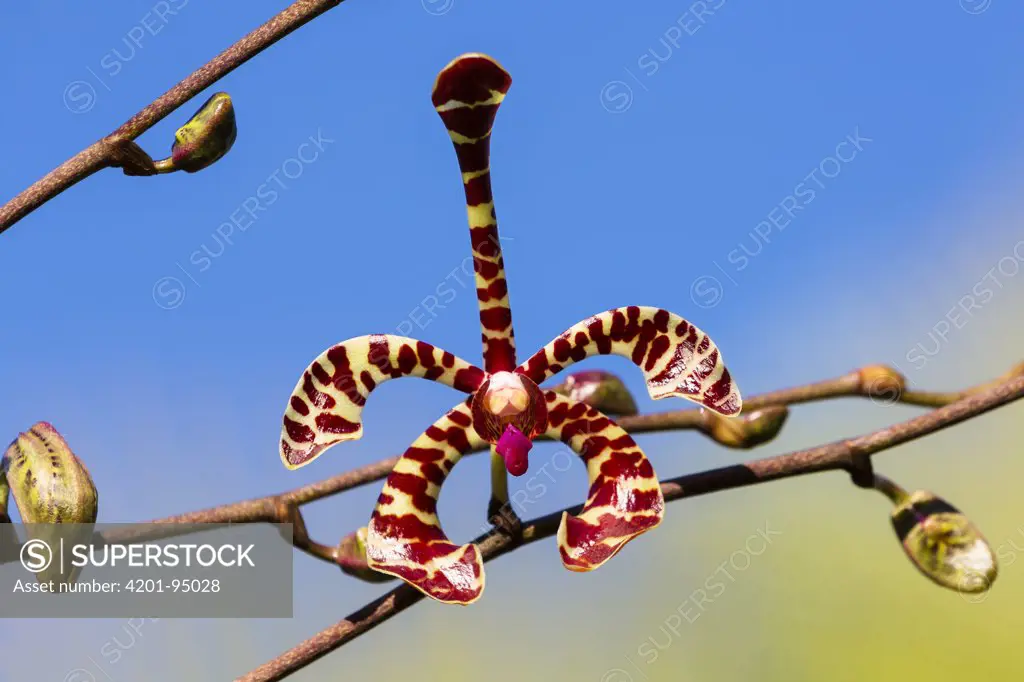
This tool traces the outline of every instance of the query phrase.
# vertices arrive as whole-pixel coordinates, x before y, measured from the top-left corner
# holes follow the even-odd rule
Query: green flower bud
[[[702,408],[701,413],[704,424],[704,431],[720,444],[737,449],[750,449],[761,445],[772,440],[777,436],[788,417],[789,411],[785,405],[769,405],[735,417],[724,417]]]
[[[606,414],[614,416],[635,415],[638,411],[634,398],[621,380],[616,375],[598,370],[591,370],[570,374],[563,383],[550,389],[575,401],[585,403]]]
[[[20,434],[8,448],[0,462],[0,471],[5,477],[16,502],[22,523],[28,524],[41,523],[94,523],[98,512],[98,494],[91,476],[83,463],[71,450],[64,438],[48,422],[38,422],[29,431]]]
[[[10,491],[5,474],[0,471],[0,564],[16,561],[19,557],[20,543],[12,524],[7,507]]]
[[[891,518],[896,534],[911,561],[924,575],[941,586],[969,594],[987,591],[997,576],[998,567],[994,552],[980,532],[966,516],[945,501],[928,492],[917,491],[905,497],[894,509]]]
[[[83,542],[90,536],[98,513],[98,492],[88,471],[82,462],[71,450],[64,438],[48,422],[39,422],[18,437],[8,448],[0,461],[0,496],[5,517],[8,493],[12,495],[29,539],[42,540],[51,546],[57,546],[62,538],[66,542]],[[80,569],[69,566],[63,575],[55,561],[48,569],[35,574],[40,582],[50,581],[72,582]]]
[[[191,173],[199,171],[211,165],[226,155],[233,145],[237,136],[236,120],[231,97],[226,93],[217,93],[212,96],[196,113],[188,122],[177,131],[171,152],[171,164],[173,168]]]
[[[883,365],[873,365],[862,368],[857,372],[860,382],[862,392],[876,402],[891,403],[897,401],[906,390],[906,380],[904,376],[893,368]]]

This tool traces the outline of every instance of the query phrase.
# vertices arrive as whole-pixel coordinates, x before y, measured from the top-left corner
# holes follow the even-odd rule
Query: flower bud
[[[362,527],[342,539],[337,549],[337,561],[342,571],[347,574],[367,582],[378,583],[386,582],[393,580],[392,576],[376,571],[368,566],[365,543],[368,528]]]
[[[616,375],[600,370],[591,370],[570,374],[563,383],[550,389],[573,400],[592,406],[607,415],[618,416],[635,415],[638,411],[635,401],[625,384]]]
[[[176,134],[171,153],[172,167],[191,173],[199,171],[211,165],[227,154],[235,142],[237,134],[235,114],[230,96],[226,93],[217,93],[212,96]]]
[[[972,594],[987,591],[997,576],[998,567],[994,553],[980,532],[965,515],[945,501],[928,492],[917,490],[896,506],[891,515],[894,529],[912,563],[927,577],[941,586],[963,593]]]
[[[906,380],[904,376],[890,367],[882,365],[872,365],[860,369],[857,373],[859,377],[861,391],[866,395],[874,400],[890,403],[897,401],[906,389]]]
[[[5,452],[0,469],[6,476],[23,523],[94,523],[98,512],[98,494],[91,476],[83,463],[71,450],[64,438],[48,422],[38,422],[27,432],[21,433]]]
[[[29,539],[41,540],[51,546],[56,546],[62,539],[66,542],[84,542],[91,534],[98,512],[98,493],[90,474],[82,462],[71,450],[64,438],[48,422],[39,422],[18,437],[7,449],[0,463],[0,475],[7,481],[0,489],[3,494],[3,508],[6,513],[6,492],[2,489],[9,487]],[[40,582],[50,581],[72,582],[80,569],[70,567],[61,575],[59,566],[54,563],[47,569],[36,574]]]
[[[4,472],[0,470],[0,564],[8,563],[17,560],[19,556],[20,542],[12,525],[12,521],[8,513],[9,486]]]
[[[761,445],[772,440],[777,436],[788,417],[788,408],[783,405],[769,405],[735,417],[724,417],[705,409],[701,409],[705,432],[720,444],[737,449],[750,449]]]

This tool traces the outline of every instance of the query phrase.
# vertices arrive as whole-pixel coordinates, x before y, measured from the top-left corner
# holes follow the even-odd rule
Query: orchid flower
[[[420,340],[381,334],[353,338],[329,348],[311,363],[296,384],[285,413],[279,453],[289,470],[308,464],[332,445],[362,437],[361,412],[369,394],[385,380],[415,376],[439,382],[469,395],[417,438],[388,475],[363,539],[368,565],[376,571],[401,578],[437,601],[466,605],[480,598],[484,587],[484,567],[477,546],[452,544],[442,529],[436,508],[442,485],[462,455],[490,446],[492,479],[491,511],[509,502],[507,475],[520,476],[527,472],[532,439],[542,435],[566,443],[587,465],[589,497],[579,516],[564,515],[556,537],[563,564],[571,571],[592,571],[605,563],[632,539],[661,523],[665,500],[651,464],[630,436],[599,410],[538,386],[570,365],[592,356],[613,354],[627,357],[642,370],[651,399],[681,396],[723,416],[739,415],[742,400],[716,346],[706,334],[676,314],[658,308],[631,306],[605,311],[575,324],[521,364],[517,364],[511,313],[490,181],[489,146],[493,121],[511,83],[510,75],[491,57],[474,53],[457,57],[438,74],[431,97],[454,145],[465,190],[483,345],[484,369]]]

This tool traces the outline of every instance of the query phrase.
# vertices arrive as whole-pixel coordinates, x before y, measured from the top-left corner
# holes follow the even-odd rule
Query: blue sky
[[[480,351],[474,296],[464,287],[443,310],[423,304],[469,253],[462,193],[453,150],[428,96],[436,72],[460,52],[483,51],[498,59],[514,78],[492,136],[492,168],[518,346],[523,357],[590,313],[628,304],[667,307],[712,334],[745,395],[834,375],[869,362],[904,362],[907,353],[1017,241],[1013,221],[998,222],[1021,149],[1020,35],[1024,8],[1004,0],[760,4],[710,0],[693,7],[664,1],[570,5],[443,0],[395,4],[350,0],[228,76],[138,140],[154,157],[167,155],[175,131],[213,91],[231,93],[238,118],[239,138],[229,155],[203,173],[132,179],[107,170],[61,195],[0,237],[0,282],[7,328],[0,341],[0,429],[10,439],[39,419],[51,420],[88,464],[101,491],[100,521],[141,520],[287,489],[400,451],[459,397],[448,389],[420,381],[392,382],[378,391],[364,413],[366,436],[293,473],[285,470],[276,453],[281,414],[300,371],[325,347],[352,336],[399,329],[476,362]],[[81,4],[49,1],[0,6],[0,76],[5,94],[0,196],[6,199],[125,119],[284,5],[281,0],[217,3],[181,0]],[[482,460],[458,468],[441,501],[450,535],[468,539],[484,520],[486,468]],[[328,543],[367,521],[377,485],[310,510],[312,532]],[[317,602],[297,587],[295,632],[309,634],[358,605],[378,589],[358,585]],[[562,571],[551,542],[492,572],[515,583]],[[671,457],[679,434],[648,438],[659,474],[676,475],[697,465]],[[584,499],[582,468],[536,507],[537,514]],[[646,399],[639,372],[623,360],[604,358],[587,363],[620,372],[646,409],[671,409]],[[972,382],[971,363],[951,353],[928,379],[938,385],[949,372]],[[299,557],[295,575],[334,586],[335,576]],[[261,202],[255,221],[238,218],[252,196]],[[257,662],[272,652],[262,649],[237,658]],[[721,462],[721,453],[703,452],[697,463]],[[229,661],[223,675],[243,672]]]

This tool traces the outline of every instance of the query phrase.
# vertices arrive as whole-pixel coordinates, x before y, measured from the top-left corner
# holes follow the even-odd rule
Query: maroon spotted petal
[[[591,356],[613,354],[627,357],[643,371],[649,393],[652,399],[678,396],[695,402],[715,412],[728,416],[738,415],[742,406],[741,398],[718,348],[705,333],[682,318],[668,311],[651,307],[630,306],[607,311],[584,320],[564,332],[525,362],[516,370],[539,384],[569,366]]]
[[[421,341],[404,337],[377,334],[359,337],[340,343],[323,352],[303,373],[291,395],[285,412],[280,444],[280,454],[286,467],[292,469],[308,464],[330,447],[338,443],[361,438],[363,432],[361,417],[363,407],[370,393],[383,382],[402,377],[420,377],[442,383],[469,394],[483,383],[485,375],[482,370],[448,352]]]

